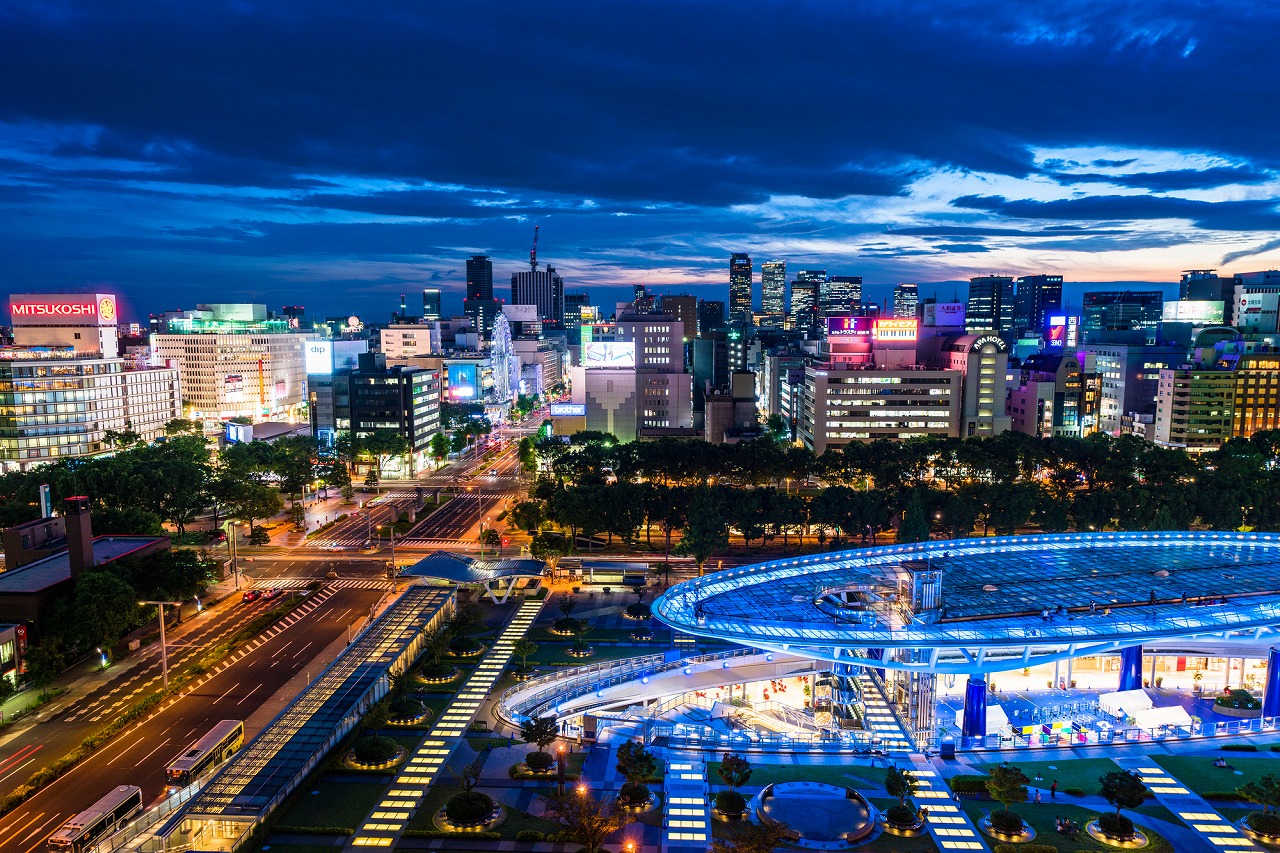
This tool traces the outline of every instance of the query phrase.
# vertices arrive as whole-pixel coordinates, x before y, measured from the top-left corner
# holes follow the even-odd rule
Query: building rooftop
[[[1000,660],[1023,665],[1071,656],[1100,653],[1149,641],[1187,638],[1266,642],[1280,619],[1280,535],[1219,533],[1054,534],[1050,535],[956,540],[864,549],[783,560],[724,571],[674,586],[653,604],[659,619],[684,632],[782,651],[856,662],[865,649],[912,650],[913,660],[896,660],[897,668],[955,672],[1008,669]],[[916,585],[932,574],[939,580],[935,607],[912,606]]]
[[[517,577],[537,578],[542,576],[547,564],[543,561],[532,559],[511,559],[484,561],[445,551],[437,551],[417,563],[402,570],[401,576],[434,578],[459,583],[485,583],[493,580]]]
[[[36,593],[71,578],[71,562],[69,552],[65,550],[59,553],[19,568],[0,573],[0,594]],[[95,565],[102,565],[122,558],[164,539],[166,537],[132,536],[101,536],[93,539],[94,559]]]

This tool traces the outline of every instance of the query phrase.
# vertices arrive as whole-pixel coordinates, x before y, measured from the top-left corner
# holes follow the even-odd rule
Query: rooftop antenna
[[[538,241],[539,225],[535,225],[535,230],[534,237],[530,253],[530,263],[531,271],[537,271],[538,265],[536,255],[537,243]]]

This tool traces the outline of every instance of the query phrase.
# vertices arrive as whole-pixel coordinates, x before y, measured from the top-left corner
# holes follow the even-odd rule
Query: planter
[[[354,750],[349,751],[343,760],[343,764],[350,769],[368,771],[389,770],[394,768],[405,761],[407,757],[407,749],[398,745],[396,755],[385,761],[381,762],[365,763],[356,758]]]
[[[654,636],[651,630],[645,628],[632,631],[629,637],[636,642],[647,642],[652,641]]]
[[[1212,708],[1213,712],[1222,716],[1240,719],[1255,719],[1262,717],[1262,709],[1245,709],[1222,706],[1215,704]]]
[[[517,682],[523,682],[535,677],[538,673],[537,669],[530,668],[528,671],[522,672],[518,669],[511,672],[513,677]]]
[[[442,685],[454,681],[462,675],[462,671],[453,665],[450,672],[435,676],[430,676],[422,674],[416,676],[417,680],[425,685]]]
[[[1280,847],[1280,835],[1275,835],[1263,832],[1253,829],[1249,822],[1249,816],[1247,815],[1238,822],[1238,824],[1245,835],[1256,842],[1269,847]],[[1272,817],[1275,816],[1273,812]]]
[[[713,819],[723,822],[729,823],[743,820],[746,816],[745,810],[736,813],[722,812],[713,806],[711,809]]]
[[[1021,831],[1017,833],[1010,833],[992,826],[989,815],[985,815],[978,822],[979,829],[985,834],[1002,841],[1021,843],[1033,840],[1036,836],[1035,830],[1023,820]]]
[[[1086,824],[1085,830],[1094,839],[1106,845],[1128,849],[1138,849],[1148,846],[1149,840],[1140,830],[1135,828],[1131,836],[1124,838],[1107,835],[1100,827],[1096,819]]]
[[[574,649],[570,648],[566,652],[570,657],[579,658],[587,658],[594,654],[594,649],[590,647],[583,649]]]

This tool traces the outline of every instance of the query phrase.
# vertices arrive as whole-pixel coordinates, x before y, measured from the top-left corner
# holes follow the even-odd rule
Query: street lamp
[[[235,588],[238,592],[240,588],[240,579],[238,567],[236,549],[237,523],[232,520],[227,520],[222,526],[227,535],[231,564],[231,568],[235,583]]]
[[[160,640],[162,660],[162,671],[163,689],[167,693],[169,683],[167,661],[167,649],[165,635],[165,626],[164,609],[166,605],[179,606],[182,604],[166,601],[138,601],[139,606],[153,605],[158,607],[160,631]]]
[[[557,753],[558,775],[558,792],[563,795],[565,791],[566,773],[565,745],[562,743],[558,745]]]

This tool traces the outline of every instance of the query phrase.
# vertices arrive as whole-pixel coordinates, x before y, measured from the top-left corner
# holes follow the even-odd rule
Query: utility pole
[[[162,672],[163,690],[167,692],[169,684],[167,661],[167,651],[165,629],[165,613],[164,609],[166,605],[181,606],[181,604],[167,601],[138,601],[139,606],[153,605],[158,607],[160,630],[160,639],[162,662]]]

